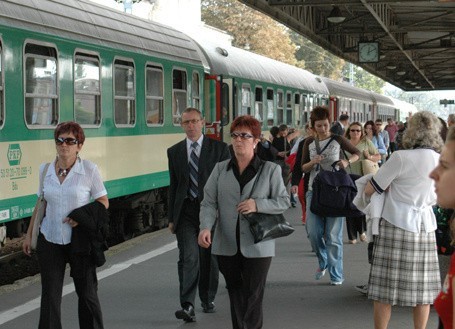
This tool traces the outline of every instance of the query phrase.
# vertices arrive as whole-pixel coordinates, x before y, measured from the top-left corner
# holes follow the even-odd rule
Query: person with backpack
[[[341,136],[330,133],[330,115],[327,107],[317,106],[311,111],[310,118],[311,125],[314,135],[306,139],[303,147],[302,166],[302,172],[309,176],[308,189],[306,193],[307,217],[307,224],[308,236],[312,247],[318,258],[318,268],[315,274],[315,279],[320,280],[328,270],[332,285],[340,285],[344,282],[343,265],[343,227],[344,217],[324,217],[317,215],[311,211],[311,202],[313,194],[312,184],[316,176],[321,170],[331,170],[334,163],[341,168],[347,168],[349,164],[358,160],[360,156],[360,151],[356,148],[345,138]],[[352,154],[349,158],[340,160],[340,152],[343,150],[347,151]]]

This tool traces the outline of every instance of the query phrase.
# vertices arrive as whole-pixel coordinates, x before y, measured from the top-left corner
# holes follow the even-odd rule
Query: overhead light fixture
[[[417,82],[416,82],[412,81],[414,82],[409,83],[414,86],[417,85]]]
[[[387,55],[383,52],[380,52],[379,58],[382,59],[384,59],[386,56]]]
[[[397,70],[396,73],[397,75],[402,76],[406,74],[406,71],[403,66],[400,65]]]
[[[342,13],[339,7],[335,5],[327,18],[328,21],[332,23],[337,24],[342,23],[346,18]]]
[[[414,87],[417,89],[421,89],[421,86],[417,85]]]
[[[413,81],[412,80],[408,78],[404,80],[404,82],[409,84]]]
[[[392,62],[388,62],[386,65],[386,68],[390,70],[392,70],[396,69],[397,65]]]

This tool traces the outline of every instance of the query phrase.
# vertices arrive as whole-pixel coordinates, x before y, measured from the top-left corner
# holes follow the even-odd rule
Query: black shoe
[[[181,310],[177,310],[175,313],[176,318],[184,320],[186,322],[195,322],[196,320],[194,309],[193,305],[189,304],[186,304]]]
[[[201,304],[204,313],[215,313],[216,311],[215,304],[213,302],[205,303],[204,302],[202,303]]]

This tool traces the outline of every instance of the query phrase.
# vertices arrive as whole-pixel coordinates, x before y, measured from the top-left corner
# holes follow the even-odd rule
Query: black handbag
[[[254,212],[243,216],[249,223],[250,229],[254,239],[255,244],[260,242],[269,240],[290,235],[295,230],[286,220],[283,214],[270,214]],[[257,182],[262,172],[263,164],[261,167],[257,175],[250,193],[249,197],[250,199],[253,192]]]

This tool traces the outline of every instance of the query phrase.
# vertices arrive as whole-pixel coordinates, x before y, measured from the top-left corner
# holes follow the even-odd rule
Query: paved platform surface
[[[327,275],[320,281],[314,281],[314,273],[317,267],[317,262],[306,235],[305,227],[301,224],[299,208],[291,208],[284,214],[297,229],[291,236],[277,240],[276,256],[273,260],[268,279],[264,300],[264,329],[298,328],[313,329],[329,328],[334,329],[363,329],[374,328],[373,323],[372,302],[353,287],[366,282],[368,278],[367,243],[348,244],[345,232],[344,257],[345,281],[342,286],[331,286]],[[221,275],[218,295],[216,299],[217,312],[213,314],[203,314],[198,300],[196,307],[197,322],[187,324],[175,318],[174,313],[179,306],[178,295],[177,261],[178,253],[174,236],[167,229],[138,237],[114,248],[109,251],[107,264],[99,269],[99,293],[103,311],[106,329],[169,329],[173,328],[226,329],[231,328],[228,296],[224,280]],[[40,286],[39,275],[0,289],[0,328],[11,329],[38,328]],[[77,317],[77,300],[71,280],[67,275],[62,304],[62,320],[64,329],[79,329]],[[389,329],[412,328],[412,308],[394,307]],[[437,317],[433,309],[427,328],[437,328]]]

